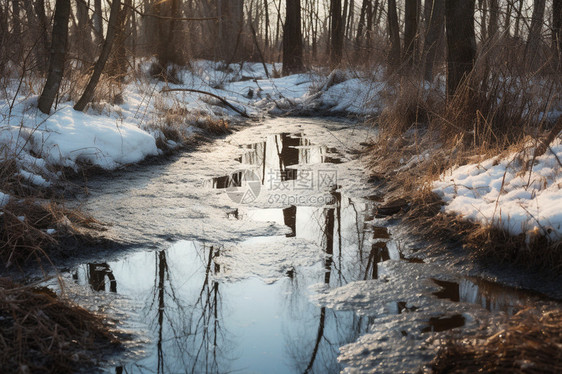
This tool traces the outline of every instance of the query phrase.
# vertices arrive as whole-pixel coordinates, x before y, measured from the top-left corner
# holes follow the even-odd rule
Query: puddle
[[[517,313],[522,308],[526,305],[529,305],[542,296],[535,293],[501,285],[496,283],[477,278],[472,277],[462,279],[457,282],[446,281],[432,278],[433,282],[442,288],[432,294],[436,296],[440,299],[446,299],[455,302],[466,302],[478,305],[491,312],[504,312],[510,315]]]
[[[465,325],[465,319],[461,314],[456,314],[451,316],[433,317],[429,319],[429,326],[422,329],[421,333],[434,332],[440,332],[449,330],[461,327]]]
[[[305,190],[309,187],[315,189],[313,175],[309,175],[309,170],[301,171],[293,167],[301,165],[324,164],[339,164],[343,162],[340,158],[335,148],[312,144],[311,140],[301,134],[282,133],[268,136],[265,141],[243,146],[244,150],[243,154],[236,159],[243,168],[250,168],[225,176],[217,177],[212,179],[211,188],[223,189],[233,187],[243,187],[246,183],[256,180],[261,181],[262,186],[267,185],[271,191],[281,183],[298,180],[297,189]],[[321,183],[318,179],[315,183]]]
[[[367,320],[350,311],[338,311],[316,306],[309,301],[308,287],[313,284],[322,283],[335,287],[360,278],[364,272],[361,258],[365,258],[368,235],[358,228],[364,227],[364,216],[369,206],[341,195],[335,205],[328,207],[302,207],[292,206],[282,209],[249,209],[245,213],[229,212],[239,220],[265,221],[287,226],[285,237],[276,236],[250,239],[237,244],[233,249],[231,244],[220,245],[189,241],[181,241],[162,251],[134,253],[114,262],[83,264],[71,273],[71,281],[100,293],[117,293],[138,306],[135,312],[153,340],[152,346],[146,349],[148,356],[133,363],[122,363],[123,371],[159,372],[162,367],[171,372],[228,372],[232,371],[280,373],[293,372],[339,372],[341,368],[336,359],[339,347],[353,341],[367,331]],[[295,252],[289,250],[293,245]]]
[[[146,240],[167,239],[146,247],[159,249],[124,254],[112,260],[104,259],[81,264],[65,275],[66,280],[95,295],[95,307],[102,311],[110,309],[120,299],[120,312],[132,321],[147,343],[133,352],[134,359],[119,359],[109,371],[150,373],[171,372],[207,373],[240,372],[271,373],[329,373],[343,370],[341,361],[353,367],[354,362],[342,357],[342,347],[364,339],[375,339],[388,346],[389,352],[383,359],[395,360],[395,369],[386,372],[403,371],[418,362],[419,356],[406,363],[397,356],[425,332],[439,332],[468,325],[464,310],[443,307],[435,314],[435,306],[471,304],[468,308],[514,313],[527,296],[472,278],[453,283],[431,278],[444,275],[439,268],[416,258],[405,258],[392,232],[376,223],[375,217],[403,207],[399,201],[380,208],[385,199],[364,188],[364,171],[357,162],[335,167],[342,161],[335,147],[315,144],[317,139],[296,131],[267,136],[261,131],[259,138],[263,141],[244,146],[223,156],[223,144],[212,152],[196,152],[185,155],[167,169],[159,166],[130,177],[135,187],[113,187],[104,180],[99,185],[93,208],[108,211],[115,218],[118,234]],[[324,303],[315,301],[319,289],[329,290]],[[358,347],[358,363],[369,348]],[[335,171],[341,171],[346,182],[340,183]],[[373,348],[368,354],[374,357],[380,352]],[[365,198],[356,198],[357,191],[364,192]]]

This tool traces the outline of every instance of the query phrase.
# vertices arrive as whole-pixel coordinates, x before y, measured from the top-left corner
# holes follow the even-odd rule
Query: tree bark
[[[94,69],[89,81],[81,97],[73,108],[78,111],[83,111],[88,103],[92,100],[95,90],[107,61],[110,55],[113,43],[119,27],[120,9],[120,0],[113,0],[110,13],[106,37],[101,50],[100,55],[94,66]]]
[[[427,24],[427,30],[424,45],[425,64],[424,69],[424,80],[431,82],[433,79],[433,69],[439,46],[442,44],[444,32],[444,18],[445,14],[444,9],[444,0],[426,0],[426,6],[431,9],[429,18]]]
[[[303,61],[303,47],[301,27],[301,7],[300,0],[286,0],[286,17],[283,34],[283,60],[282,75],[288,75],[301,72],[304,70]]]
[[[414,62],[415,56],[417,35],[418,23],[418,0],[405,0],[405,18],[404,41],[404,50],[403,57],[405,64],[412,66]]]
[[[102,9],[101,0],[94,0],[93,28],[96,46],[102,45],[103,41],[103,26]]]
[[[446,21],[447,54],[447,87],[448,95],[453,95],[459,85],[467,76],[473,68],[474,61],[476,54],[476,46],[474,24],[474,10],[475,0],[447,0],[445,3]]]
[[[128,63],[127,62],[127,49],[126,42],[128,34],[127,31],[127,24],[132,0],[124,0],[123,2],[124,6],[120,10],[117,33],[114,42],[113,52],[108,64],[107,70],[109,75],[115,78],[120,82],[122,82],[127,72]]]
[[[47,19],[45,12],[45,4],[44,0],[35,0],[33,6],[34,4],[34,10],[36,14],[38,20],[41,37],[41,43],[42,45],[40,49],[42,54],[41,59],[41,65],[45,66],[45,72],[48,67],[49,53],[49,48],[50,44],[49,39],[49,33],[48,28],[49,22]]]
[[[341,62],[342,57],[343,53],[343,46],[344,28],[342,16],[342,5],[341,0],[331,0],[330,3],[331,32],[330,41],[330,64],[332,68],[337,67]]]
[[[366,26],[366,19],[367,9],[371,4],[371,0],[363,0],[360,12],[360,15],[357,30],[356,38],[355,43],[355,48],[357,52],[361,49],[363,40],[364,38],[364,30]]]
[[[525,55],[526,67],[529,69],[535,69],[538,60],[537,59],[540,46],[541,42],[541,34],[544,18],[545,4],[545,0],[534,0],[532,17],[531,24],[525,50]]]
[[[553,48],[557,57],[557,66],[559,70],[562,70],[562,0],[553,0],[553,18],[552,23],[553,27],[552,34],[552,38]]]
[[[489,40],[496,37],[499,29],[498,19],[499,13],[499,5],[498,0],[488,0],[490,1],[490,5],[489,13],[490,15],[488,29],[488,40]]]
[[[68,23],[71,9],[70,0],[57,0],[55,6],[54,20],[50,53],[48,74],[46,82],[42,92],[38,100],[38,107],[40,111],[48,115],[55,99],[63,76],[64,70],[66,52],[68,35]]]
[[[243,10],[244,0],[217,0],[217,5],[219,17],[219,38],[217,56],[218,57],[228,62],[241,56],[238,50],[239,42],[243,29],[243,24],[244,14]]]
[[[390,39],[391,47],[388,61],[391,68],[394,69],[399,68],[401,59],[400,53],[401,49],[400,44],[400,38],[398,18],[396,6],[396,0],[388,0],[388,9],[387,13],[388,17],[388,32]]]

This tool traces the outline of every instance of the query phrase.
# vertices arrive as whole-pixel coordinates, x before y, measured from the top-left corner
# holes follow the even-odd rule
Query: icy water
[[[371,129],[344,122],[294,118],[269,120],[187,153],[168,164],[133,167],[110,180],[90,180],[83,208],[102,221],[112,223],[108,235],[134,245],[136,249],[113,255],[92,253],[92,260],[72,267],[64,276],[68,291],[84,306],[108,313],[117,326],[131,333],[127,354],[113,358],[103,367],[105,371],[123,373],[336,373],[348,366],[362,372],[412,372],[430,356],[431,349],[418,349],[427,336],[461,328],[474,329],[490,313],[513,313],[536,296],[475,278],[464,277],[442,267],[412,257],[404,238],[394,236],[392,227],[383,219],[376,218],[376,202],[358,153],[362,145],[377,134]]]

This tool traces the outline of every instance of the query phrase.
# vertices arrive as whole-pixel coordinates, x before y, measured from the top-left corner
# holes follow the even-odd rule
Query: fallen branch
[[[167,92],[176,92],[174,91],[187,92],[199,93],[201,94],[208,95],[217,99],[230,108],[242,116],[246,118],[251,118],[246,112],[241,110],[237,108],[222,97],[212,93],[205,91],[198,90],[194,89],[182,88],[177,88],[175,89],[164,89],[161,91],[162,93]]]

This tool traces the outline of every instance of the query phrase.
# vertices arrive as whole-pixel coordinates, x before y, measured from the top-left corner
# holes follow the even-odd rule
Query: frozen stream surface
[[[119,373],[257,373],[416,372],[434,353],[433,339],[454,329],[473,331],[492,314],[513,313],[536,296],[473,278],[462,277],[448,267],[413,259],[407,242],[387,220],[375,217],[376,191],[370,187],[358,150],[377,133],[371,128],[325,119],[277,118],[244,129],[159,165],[139,165],[115,174],[115,178],[99,177],[88,182],[88,194],[80,198],[84,209],[103,222],[111,223],[108,236],[133,245],[121,253],[94,252],[87,262],[71,266],[63,275],[66,292],[87,308],[107,313],[119,329],[128,331],[127,352],[108,359],[102,370]]]

